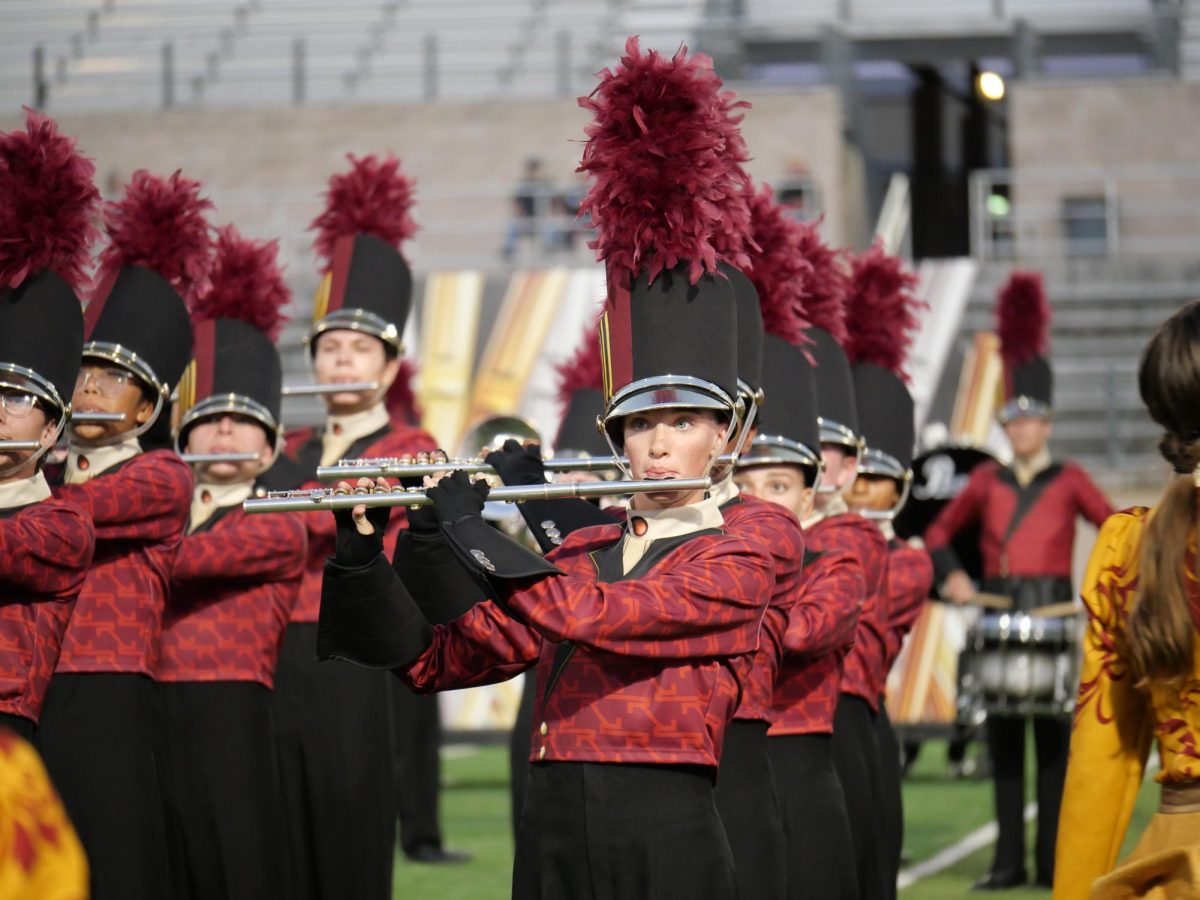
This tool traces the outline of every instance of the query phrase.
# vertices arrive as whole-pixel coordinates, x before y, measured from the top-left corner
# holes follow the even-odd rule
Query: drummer
[[[975,601],[977,589],[950,545],[957,533],[977,522],[980,527],[980,548],[983,560],[983,591],[1011,598],[1013,610],[1025,611],[1072,601],[1071,571],[1076,519],[1081,516],[1098,527],[1114,511],[1107,499],[1078,464],[1052,461],[1048,445],[1052,429],[1052,369],[1046,356],[1049,308],[1039,274],[1017,272],[1002,289],[997,304],[998,331],[1005,374],[1006,401],[998,417],[1012,446],[1013,462],[1006,466],[992,461],[975,467],[964,490],[944,508],[924,534],[933,559],[942,597],[961,604]],[[1024,809],[1025,718],[991,715],[987,724],[988,747],[993,763],[996,810],[999,834],[991,871],[975,885],[975,890],[1001,890],[1026,884]],[[1035,855],[1035,884],[1048,887],[1053,881],[1054,849],[1070,731],[1068,716],[1047,716],[1033,719],[1038,769],[1038,828]]]

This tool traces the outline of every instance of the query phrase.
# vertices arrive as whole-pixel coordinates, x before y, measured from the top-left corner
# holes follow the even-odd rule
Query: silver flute
[[[442,461],[417,459],[413,461],[397,457],[342,459],[336,465],[317,467],[316,478],[323,481],[369,477],[415,478],[459,470],[472,474],[495,475],[495,470],[481,459],[447,459]],[[542,460],[547,472],[611,471],[629,466],[626,457],[581,457],[552,457]],[[724,454],[715,461],[714,466],[727,466],[733,464],[735,458]]]
[[[126,419],[126,414],[113,412],[72,412],[70,418],[71,423],[90,423],[121,422]]]
[[[37,441],[5,440],[0,440],[0,452],[10,452],[33,451],[38,449],[42,446],[41,442]]]
[[[376,390],[379,386],[379,382],[355,382],[347,383],[285,385],[281,390],[282,396],[312,396],[345,392],[363,392]]]
[[[190,464],[216,463],[223,462],[256,462],[260,460],[260,454],[254,453],[184,453],[180,455],[183,460]]]
[[[396,487],[386,490],[378,488],[359,488],[349,492],[329,488],[272,492],[263,498],[252,498],[244,501],[243,507],[246,513],[295,512],[350,509],[360,505],[371,507],[412,507],[432,504],[423,489]],[[711,489],[711,478],[697,478],[507,486],[491,489],[488,501],[513,502],[631,495],[637,493],[695,491]]]

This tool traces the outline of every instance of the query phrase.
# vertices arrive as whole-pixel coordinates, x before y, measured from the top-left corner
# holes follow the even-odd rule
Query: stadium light
[[[976,89],[981,97],[990,101],[999,101],[1005,96],[1006,86],[1003,77],[994,71],[982,71],[976,77]]]

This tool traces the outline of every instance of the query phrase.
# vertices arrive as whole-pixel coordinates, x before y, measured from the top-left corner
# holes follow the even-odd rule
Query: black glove
[[[466,472],[458,469],[450,475],[442,478],[437,485],[426,490],[427,496],[431,499],[439,521],[445,524],[453,524],[463,519],[481,516],[490,489],[484,480],[472,482]]]
[[[547,480],[540,445],[536,444],[525,446],[510,438],[504,443],[502,448],[486,454],[483,460],[495,470],[505,485],[545,484]]]
[[[383,539],[390,515],[390,508],[385,506],[367,507],[366,514],[367,520],[375,529],[373,534],[364,535],[359,532],[353,520],[352,509],[338,509],[333,512],[337,527],[335,546],[335,563],[348,568],[356,568],[370,564],[379,555],[383,552]]]
[[[414,506],[406,508],[409,530],[413,535],[430,535],[440,532],[440,523],[435,507],[431,504],[423,506]]]

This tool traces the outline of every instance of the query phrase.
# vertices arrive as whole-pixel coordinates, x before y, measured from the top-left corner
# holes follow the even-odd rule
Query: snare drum
[[[969,632],[966,647],[959,658],[958,707],[960,720],[979,725],[987,715],[1030,716],[1059,716],[1072,714],[1078,682],[1080,621],[1075,617],[1057,618],[1032,616],[1025,613],[986,614]]]

